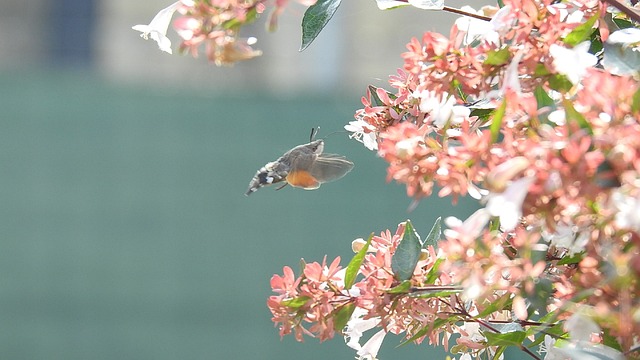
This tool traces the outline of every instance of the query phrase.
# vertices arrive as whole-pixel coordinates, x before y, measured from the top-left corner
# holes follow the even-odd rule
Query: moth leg
[[[286,181],[284,184],[275,189],[277,191],[282,189],[288,185],[288,184]]]

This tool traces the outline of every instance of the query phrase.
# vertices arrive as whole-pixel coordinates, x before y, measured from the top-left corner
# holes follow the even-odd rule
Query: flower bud
[[[365,240],[361,238],[358,238],[352,241],[352,251],[355,253],[359,252],[366,244],[366,242]]]

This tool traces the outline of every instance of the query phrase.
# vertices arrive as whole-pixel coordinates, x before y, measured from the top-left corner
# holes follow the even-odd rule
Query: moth
[[[340,155],[323,153],[324,147],[324,140],[313,140],[317,129],[312,129],[309,143],[296,146],[274,161],[268,163],[258,170],[252,179],[245,194],[247,196],[264,186],[285,182],[278,190],[289,184],[289,185],[307,190],[313,190],[319,188],[322,183],[340,179],[353,169],[354,164],[345,157]]]

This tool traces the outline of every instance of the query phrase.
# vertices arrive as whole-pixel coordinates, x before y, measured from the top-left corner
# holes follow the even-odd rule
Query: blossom
[[[174,13],[180,5],[182,1],[178,1],[159,11],[155,17],[151,21],[148,25],[136,25],[131,28],[142,33],[140,36],[146,40],[150,37],[155,41],[156,41],[161,51],[163,51],[172,54],[171,41],[166,36],[169,24]]]
[[[350,121],[349,124],[344,126],[344,129],[352,133],[349,137],[363,143],[366,148],[374,151],[378,149],[376,130],[374,126],[361,119],[354,121]]]
[[[448,125],[459,125],[466,118],[470,115],[470,111],[467,107],[456,105],[456,98],[445,92],[439,95],[434,91],[422,91],[413,93],[414,97],[420,100],[419,107],[420,111],[428,114],[434,126],[439,128],[443,128]]]
[[[588,232],[578,232],[577,227],[575,226],[563,224],[558,224],[555,229],[555,233],[551,234],[544,232],[542,234],[543,238],[549,242],[551,246],[567,249],[570,255],[573,255],[577,253],[583,252],[588,241]]]
[[[511,21],[507,19],[511,9],[508,5],[501,8],[494,14],[489,22],[467,16],[460,17],[455,22],[456,29],[460,31],[457,35],[458,37],[462,36],[460,43],[465,46],[480,41],[486,41],[493,44],[499,44],[500,34],[508,24],[509,26]],[[480,11],[476,11],[469,6],[464,6],[460,9],[471,14],[489,15],[485,13],[490,10],[494,11],[493,8],[487,9],[484,8]]]
[[[517,225],[522,214],[522,204],[528,192],[529,187],[536,178],[530,177],[524,177],[511,183],[503,193],[490,193],[486,199],[487,203],[486,208],[491,215],[499,217],[501,226],[507,231],[513,230]]]
[[[611,199],[615,208],[617,209],[615,216],[615,221],[618,227],[625,229],[630,229],[640,233],[640,197],[637,197],[626,195],[619,191],[615,191],[612,195]]]
[[[565,323],[565,328],[569,333],[571,340],[576,341],[591,341],[592,335],[600,332],[600,328],[590,317],[585,314],[581,312],[575,312]]]
[[[572,49],[568,49],[562,46],[554,44],[548,49],[553,59],[553,65],[556,71],[561,74],[566,76],[575,86],[586,73],[586,69],[594,66],[597,62],[597,57],[594,55],[589,53],[590,43],[588,42],[584,42],[577,45]]]
[[[375,318],[363,319],[367,312],[365,309],[357,307],[354,311],[344,330],[344,337],[347,346],[357,351],[358,359],[375,359],[387,332],[384,329],[379,331],[370,338],[364,345],[360,345],[360,339],[366,331],[373,329],[380,324],[381,318]]]
[[[421,9],[432,10],[438,10],[443,8],[444,4],[444,0],[410,0],[406,1],[386,0],[376,0],[379,9],[384,10],[390,9],[398,7],[410,5]]]
[[[545,357],[544,355],[544,360],[563,360],[566,358],[558,350],[555,346],[556,340],[549,335],[545,335],[544,340],[544,346],[542,343],[540,346],[540,352],[546,352]]]

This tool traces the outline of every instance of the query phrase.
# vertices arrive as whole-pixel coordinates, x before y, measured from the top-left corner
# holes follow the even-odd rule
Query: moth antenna
[[[344,130],[337,130],[339,131],[335,131],[330,133],[323,137],[323,140],[332,135],[339,133],[345,133],[348,131]]]
[[[319,132],[320,128],[319,126],[316,128],[312,128],[311,130],[310,139],[309,137],[309,142],[313,142],[315,138],[315,137]]]

